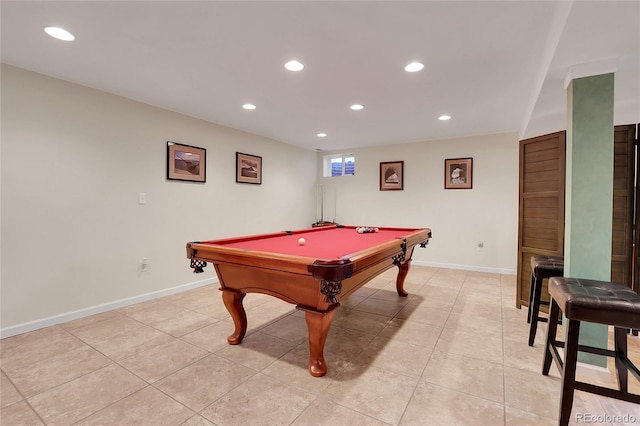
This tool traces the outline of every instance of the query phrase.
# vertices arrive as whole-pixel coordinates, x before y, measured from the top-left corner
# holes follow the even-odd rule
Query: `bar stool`
[[[547,278],[564,276],[564,258],[560,256],[535,255],[531,257],[531,269],[532,273],[527,322],[530,323],[529,340],[528,345],[533,347],[537,330],[537,326],[538,322],[547,322],[547,318],[540,317],[539,313],[541,305],[549,305],[549,302],[541,300],[542,287],[543,279]]]
[[[547,376],[553,359],[561,374],[562,383],[559,419],[559,426],[568,425],[571,413],[574,391],[578,390],[635,403],[640,405],[640,395],[628,393],[628,371],[640,381],[640,371],[627,357],[627,330],[640,328],[640,296],[628,287],[622,284],[591,280],[559,277],[554,277],[549,280],[549,291],[551,298],[549,318],[555,318],[563,312],[567,320],[565,325],[567,329],[565,342],[556,340],[558,321],[549,321],[548,325],[542,374]],[[619,390],[604,387],[576,381],[575,377],[578,351],[601,355],[615,358],[615,365]],[[614,351],[578,344],[581,321],[610,325],[614,327]],[[564,348],[564,361],[560,358],[557,348]]]

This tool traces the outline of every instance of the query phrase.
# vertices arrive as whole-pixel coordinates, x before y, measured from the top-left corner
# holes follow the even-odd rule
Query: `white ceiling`
[[[564,80],[568,72],[577,75],[581,69],[615,71],[615,124],[640,122],[640,1],[381,1],[227,1],[113,1],[107,2],[1,1],[1,62],[119,95],[156,106],[309,149],[335,150],[367,146],[452,138],[515,131],[523,138],[565,129],[566,106]],[[46,26],[62,26],[77,36],[74,42],[57,41],[43,33]],[[283,64],[294,57],[306,65],[299,74],[285,70]],[[402,69],[413,60],[424,62],[425,70],[411,74]],[[248,101],[257,105],[257,110],[247,111],[240,106]],[[348,108],[354,102],[366,106],[357,113]],[[436,118],[445,112],[454,118],[444,123]],[[326,132],[329,137],[318,139],[317,132]]]

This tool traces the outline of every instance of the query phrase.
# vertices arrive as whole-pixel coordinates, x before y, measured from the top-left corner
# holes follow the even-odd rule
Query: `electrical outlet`
[[[138,268],[140,272],[148,272],[150,268],[150,262],[148,258],[143,258],[139,263],[139,268]]]
[[[476,249],[479,250],[483,250],[484,248],[484,242],[482,241],[480,241],[476,243]]]

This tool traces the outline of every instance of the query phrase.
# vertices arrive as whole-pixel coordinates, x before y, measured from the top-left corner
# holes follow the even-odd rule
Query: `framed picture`
[[[380,191],[393,190],[403,190],[403,174],[404,161],[397,161],[393,162],[380,162]]]
[[[258,184],[262,184],[262,157],[236,152],[236,182],[241,183]]]
[[[199,182],[206,182],[206,149],[177,143],[169,141],[167,143],[167,179],[172,180],[177,180]]]
[[[473,158],[457,158],[455,159],[445,159],[445,180],[444,189],[472,189],[473,165]]]

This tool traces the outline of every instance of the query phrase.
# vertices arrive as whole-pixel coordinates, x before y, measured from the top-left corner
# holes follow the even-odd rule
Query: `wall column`
[[[613,182],[613,133],[614,73],[610,73],[571,80],[567,88],[568,111],[567,122],[566,155],[565,256],[565,276],[570,277],[610,281],[611,270]],[[581,328],[580,343],[603,348],[607,346],[608,330],[607,326],[585,323]],[[579,361],[599,366],[606,366],[606,357],[580,353]]]

